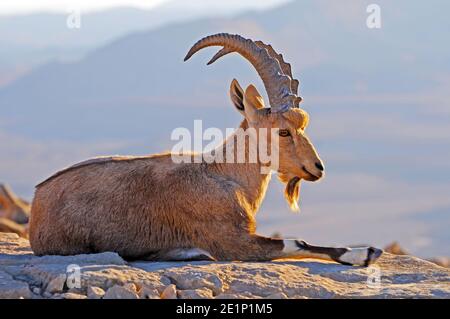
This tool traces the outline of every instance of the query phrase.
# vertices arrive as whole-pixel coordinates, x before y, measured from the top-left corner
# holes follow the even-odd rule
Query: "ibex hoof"
[[[367,267],[377,261],[382,254],[383,250],[377,248],[371,247],[362,247],[360,248],[349,248],[348,251],[343,254],[338,258],[340,263],[347,264],[357,266],[363,266]]]

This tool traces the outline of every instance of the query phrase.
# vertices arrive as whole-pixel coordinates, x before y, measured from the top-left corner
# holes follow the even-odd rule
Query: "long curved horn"
[[[291,92],[297,96],[296,100],[294,102],[294,106],[297,107],[302,100],[302,99],[298,94],[299,81],[293,77],[292,72],[291,66],[289,63],[285,62],[282,54],[278,54],[273,48],[270,44],[265,44],[264,42],[260,41],[256,41],[255,44],[259,46],[266,49],[271,57],[276,59],[279,63],[284,74],[290,77],[291,79]]]
[[[237,52],[251,63],[258,73],[263,82],[269,98],[269,102],[273,113],[284,112],[295,106],[296,102],[299,98],[292,91],[291,77],[285,74],[278,59],[270,55],[267,48],[258,46],[253,40],[243,38],[239,35],[233,35],[225,33],[221,33],[205,37],[198,41],[189,51],[183,61],[188,60],[194,54],[205,47],[216,46],[220,46],[224,47],[207,63],[211,64],[221,57],[232,52]]]

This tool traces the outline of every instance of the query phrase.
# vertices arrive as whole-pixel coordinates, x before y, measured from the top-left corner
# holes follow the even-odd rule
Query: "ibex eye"
[[[290,130],[284,129],[280,129],[279,132],[279,136],[284,137],[290,136],[291,135],[289,131]]]

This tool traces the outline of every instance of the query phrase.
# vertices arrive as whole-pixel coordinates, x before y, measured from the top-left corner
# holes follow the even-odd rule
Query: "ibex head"
[[[268,95],[270,108],[266,108],[262,97],[253,85],[249,85],[244,92],[236,79],[232,81],[230,91],[231,100],[239,112],[244,115],[249,127],[260,128],[277,129],[279,136],[279,156],[278,171],[280,179],[287,184],[285,192],[286,197],[292,209],[298,210],[297,202],[299,194],[300,181],[304,179],[310,181],[316,181],[323,176],[324,167],[314,147],[305,133],[309,118],[308,114],[298,106],[302,99],[298,94],[299,81],[293,78],[290,64],[284,61],[282,55],[277,53],[271,46],[259,41],[255,42],[237,35],[223,34],[216,34],[202,39],[193,46],[185,57],[185,61],[202,48],[213,46],[224,46],[209,62],[208,65],[225,55],[232,52],[237,52],[249,61],[254,67],[260,76],[263,82]]]

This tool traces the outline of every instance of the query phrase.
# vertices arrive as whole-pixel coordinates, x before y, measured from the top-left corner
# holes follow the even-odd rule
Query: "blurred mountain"
[[[147,10],[123,7],[97,12],[81,12],[81,27],[72,29],[67,26],[67,21],[72,12],[70,7],[66,13],[40,13],[24,15],[6,16],[0,16],[0,40],[2,44],[0,48],[0,86],[4,85],[37,65],[53,60],[75,61],[91,50],[135,31],[152,29],[175,22],[188,21],[206,16],[213,18],[217,16],[227,16],[249,8],[262,8],[269,7],[287,0],[272,0],[259,3],[252,1],[238,4],[236,0],[226,2],[213,2],[205,0],[193,0],[188,2],[180,0],[171,0],[162,3],[151,9]]]
[[[235,76],[244,86],[253,81],[264,92],[261,82],[250,65],[236,54],[225,57],[211,66],[204,65],[219,48],[207,48],[184,64],[183,59],[189,48],[201,37],[218,32],[236,33],[273,44],[293,66],[295,75],[301,80],[300,92],[306,101],[301,105],[312,115],[308,131],[327,167],[327,177],[322,183],[302,186],[302,217],[288,215],[279,184],[272,187],[259,218],[264,221],[261,231],[271,233],[274,229],[324,244],[363,242],[385,243],[394,239],[408,243],[408,249],[417,256],[450,255],[448,225],[450,165],[450,91],[450,44],[445,39],[450,30],[450,22],[445,14],[450,8],[450,2],[433,0],[426,3],[380,0],[382,29],[370,29],[366,27],[367,6],[371,1],[349,0],[344,3],[328,0],[299,0],[266,10],[249,12],[232,17],[204,18],[131,33],[88,52],[84,57],[75,61],[45,63],[0,90],[0,174],[19,191],[31,195],[32,185],[59,168],[89,156],[116,153],[142,154],[170,149],[174,142],[169,139],[175,127],[192,128],[194,119],[202,119],[204,127],[236,127],[241,118],[228,101],[228,86]],[[87,19],[83,32],[91,32]]]
[[[314,96],[330,97],[395,95],[397,99],[406,99],[432,92],[437,99],[450,80],[449,44],[436,35],[435,30],[448,28],[449,22],[436,16],[427,26],[417,27],[406,33],[405,28],[410,22],[410,16],[416,16],[434,14],[436,9],[432,6],[411,6],[407,1],[385,2],[384,28],[370,31],[365,24],[365,2],[352,0],[350,11],[336,11],[339,6],[331,5],[329,1],[297,1],[269,11],[245,14],[231,19],[208,19],[174,25],[151,31],[136,32],[93,51],[79,61],[71,63],[55,62],[45,64],[0,91],[0,102],[3,116],[15,119],[13,129],[18,133],[49,135],[61,130],[75,138],[90,138],[99,132],[97,116],[102,116],[105,108],[118,111],[117,116],[109,117],[112,125],[141,105],[146,108],[139,111],[141,119],[157,112],[170,112],[170,107],[182,107],[185,113],[191,107],[203,106],[209,108],[227,106],[226,92],[230,81],[234,76],[245,82],[252,81],[261,84],[255,72],[244,60],[236,56],[228,57],[208,68],[203,65],[215,49],[206,50],[187,63],[181,61],[192,43],[203,36],[218,32],[234,32],[269,42],[284,53],[302,82],[302,93],[305,97]],[[84,33],[90,33],[87,21]],[[401,15],[403,10],[412,11],[407,15]],[[53,120],[35,122],[37,118]],[[76,126],[70,125],[76,118]]]

